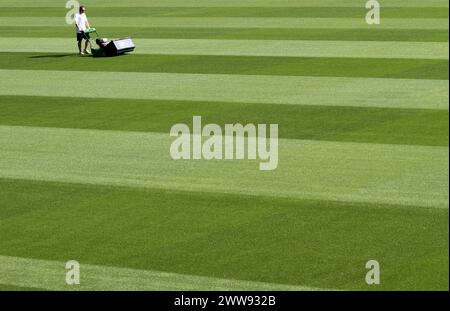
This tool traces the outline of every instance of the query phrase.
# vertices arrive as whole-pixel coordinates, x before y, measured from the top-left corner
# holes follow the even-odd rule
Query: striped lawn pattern
[[[415,108],[448,110],[448,83],[443,80],[383,79],[324,77],[303,77],[232,75],[153,73],[119,73],[123,79],[116,79],[119,74],[99,72],[91,73],[72,71],[50,71],[0,70],[0,73],[6,77],[0,88],[0,95],[8,95],[90,97],[177,100],[239,102],[287,105],[314,105],[400,108]],[[83,81],[88,85],[96,85],[96,88],[88,88],[80,94],[79,90],[74,88],[72,79]]]
[[[417,29],[413,31],[406,29],[343,29],[324,28],[320,29],[316,28],[300,28],[296,29],[288,28],[226,28],[222,27],[218,28],[206,28],[184,27],[134,27],[132,30],[134,39],[156,38],[163,39],[223,39],[246,40],[315,40],[352,41],[374,41],[427,42],[448,42],[449,33],[448,29],[433,30],[421,29]],[[0,26],[0,30],[3,38],[31,37],[52,38],[73,38],[72,27],[67,25],[54,27],[46,26],[35,26],[31,28],[26,26]],[[124,37],[129,36],[129,28],[116,27],[102,27],[101,34],[106,37]]]
[[[85,4],[94,7],[360,7],[362,2],[353,0],[343,0],[338,2],[331,0],[306,0],[302,1],[284,0],[230,0],[225,2],[220,0],[154,0],[150,2],[146,0],[134,0],[130,3],[126,3],[106,0],[87,0]],[[387,7],[449,7],[448,1],[444,0],[429,0],[425,1],[419,0],[411,0],[407,2],[400,0],[385,0],[383,5]],[[2,0],[0,7],[60,7],[59,2],[52,0],[43,0],[37,3],[33,0],[24,0],[20,2],[12,0]]]
[[[448,161],[448,149],[444,147],[426,147],[367,144],[334,143],[292,140],[280,142],[280,168],[273,174],[263,174],[255,181],[252,171],[259,166],[257,161],[238,163],[229,162],[217,163],[202,161],[193,163],[185,162],[174,163],[167,151],[170,147],[171,138],[164,134],[58,129],[7,127],[0,127],[2,149],[1,177],[8,178],[54,181],[76,183],[108,184],[120,186],[144,187],[225,193],[313,199],[328,199],[342,201],[384,203],[448,208],[448,171],[440,170]],[[351,160],[353,166],[351,170],[345,168]],[[89,146],[89,154],[85,152],[83,146]],[[142,155],[147,155],[148,161],[142,161]],[[21,153],[16,150],[25,145]],[[150,176],[141,172],[152,172]],[[430,157],[433,161],[427,162]]]
[[[136,53],[150,54],[181,55],[207,55],[230,56],[256,56],[301,57],[321,57],[386,58],[429,59],[448,59],[449,52],[448,43],[440,42],[435,43],[423,42],[357,42],[335,41],[299,41],[259,40],[255,42],[238,40],[166,39],[139,39],[135,42],[140,46]],[[71,51],[70,43],[73,43],[73,39],[27,38],[5,38],[0,41],[0,52],[46,52],[67,53]]]
[[[211,27],[216,28],[293,28],[319,29],[324,28],[350,29],[354,28],[363,29],[370,29],[370,25],[367,24],[364,19],[358,18],[258,18],[222,17],[197,17],[156,17],[152,18],[138,17],[113,17],[109,18],[103,17],[97,17],[91,21],[95,23],[96,27],[110,27],[122,24],[126,24],[129,27],[186,27],[207,28]],[[408,29],[413,31],[422,29],[433,30],[448,30],[449,26],[447,19],[443,18],[400,19],[386,18],[380,26],[380,29]],[[64,18],[50,17],[3,17],[0,21],[0,26],[8,26],[12,25],[33,27],[38,26],[49,26],[60,27],[64,25]]]
[[[448,87],[448,0],[382,0],[382,25],[366,25],[364,0],[293,0],[85,0],[91,24],[107,37],[132,35],[138,48],[132,55],[107,60],[76,57],[73,26],[64,24],[64,1],[0,0],[0,238],[0,290],[34,289],[55,290],[372,290],[364,281],[366,261],[377,258],[382,264],[382,285],[375,289],[398,290],[448,290],[448,210],[449,206]],[[193,115],[201,115],[206,123],[277,123],[280,127],[279,168],[272,172],[259,172],[259,161],[173,161],[169,155],[171,125],[181,122],[191,124]],[[82,262],[82,285],[73,289],[64,284],[64,262],[73,259]]]
[[[80,282],[80,286],[66,285],[65,278],[65,262],[49,261],[23,258],[0,256],[0,283],[21,287],[32,288],[39,290],[52,290],[57,291],[70,290],[93,291],[121,290],[154,291],[181,291],[192,290],[205,291],[209,290],[220,291],[265,291],[269,290],[288,291],[315,291],[324,289],[302,287],[247,281],[219,279],[154,271],[130,269],[80,264],[80,269],[83,273],[83,278]]]
[[[338,18],[359,18],[367,12],[364,6],[350,8],[348,7],[238,7],[230,7],[226,8],[220,7],[201,8],[197,7],[155,7],[149,10],[145,7],[112,7],[108,8],[104,7],[98,8],[90,7],[90,16],[94,18],[101,17],[125,17],[129,16],[136,17],[202,17],[206,16],[211,17],[262,17],[275,18],[289,17],[302,18],[325,18],[329,17]],[[434,8],[430,7],[424,8],[415,7],[411,8],[383,8],[383,17],[388,18],[448,18],[448,12],[442,7],[438,7]],[[4,7],[0,12],[0,16],[9,17],[13,16],[20,17],[34,16],[51,17],[60,17],[64,9],[48,7],[30,8],[23,10],[12,7]]]

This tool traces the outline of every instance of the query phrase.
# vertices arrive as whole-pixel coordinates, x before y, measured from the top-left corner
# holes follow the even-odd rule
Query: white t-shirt
[[[83,31],[87,30],[86,23],[88,22],[87,17],[85,13],[79,14],[81,13],[77,13],[75,16],[75,23],[77,26],[78,27],[77,32],[80,33]]]

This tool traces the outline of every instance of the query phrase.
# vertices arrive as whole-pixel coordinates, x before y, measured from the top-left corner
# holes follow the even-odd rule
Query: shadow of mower
[[[78,56],[78,54],[52,54],[48,55],[42,55],[30,56],[29,58],[37,59],[42,58],[61,58],[73,56]]]

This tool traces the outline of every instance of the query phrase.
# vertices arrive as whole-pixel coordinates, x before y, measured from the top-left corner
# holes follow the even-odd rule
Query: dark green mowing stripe
[[[127,72],[155,72],[178,73],[223,74],[268,75],[297,76],[315,76],[383,78],[419,79],[449,80],[449,60],[403,59],[338,58],[318,58],[231,56],[170,55],[160,55],[136,54],[113,58],[80,58],[77,54],[15,53],[0,53],[0,69],[53,70],[61,70]]]
[[[308,106],[235,103],[216,103],[181,101],[105,99],[95,98],[4,96],[0,96],[0,125],[47,127],[156,132],[169,133],[171,127],[178,122],[191,124],[193,115],[202,116],[204,123],[214,123],[222,125],[230,123],[254,124],[265,123],[279,123],[279,134],[281,138],[352,142],[417,145],[438,146],[449,146],[449,112],[440,110],[402,109],[355,107]]]
[[[368,11],[362,2],[361,7],[121,7],[88,7],[88,16],[93,17],[263,17],[318,18],[364,18]],[[449,18],[448,8],[442,7],[425,7],[421,8],[413,7],[390,7],[382,9],[383,18]],[[58,17],[65,16],[68,11],[62,4],[60,8],[50,7],[32,7],[16,8],[8,7],[0,9],[0,17]]]
[[[182,39],[223,39],[246,40],[324,40],[347,41],[397,41],[420,42],[448,42],[449,38],[449,30],[386,29],[300,29],[278,28],[199,28],[191,27],[187,28],[177,27],[103,27],[99,30],[101,35],[108,38],[129,36],[130,35],[134,38],[159,38]],[[74,37],[74,26],[48,27],[30,27],[0,26],[0,37],[44,37],[48,38],[61,37]]]

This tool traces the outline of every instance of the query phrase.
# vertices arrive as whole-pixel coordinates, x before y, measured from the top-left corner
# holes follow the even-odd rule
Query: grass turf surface
[[[212,17],[303,17],[324,18],[328,17],[351,18],[358,18],[365,15],[367,11],[364,6],[351,8],[345,7],[304,7],[300,8],[290,7],[214,7],[207,8],[183,7],[127,7],[123,8],[117,7],[102,7],[89,9],[89,16],[93,18],[100,17],[203,17],[205,16]],[[423,8],[414,7],[410,8],[385,8],[383,11],[383,17],[390,18],[448,18],[449,14],[445,7],[431,7]],[[0,17],[7,17],[11,16],[22,17],[59,17],[64,15],[67,11],[64,7],[58,8],[51,7],[29,8],[17,8],[5,7],[0,12]]]
[[[424,59],[448,60],[449,54],[448,44],[441,42],[380,42],[370,41],[366,42],[346,41],[321,41],[315,40],[303,41],[281,40],[259,40],[251,41],[241,40],[167,39],[136,39],[135,42],[140,46],[134,53],[141,54],[193,55],[242,56],[304,57],[363,58]],[[73,39],[65,38],[0,38],[0,52],[26,52],[73,53]]]
[[[132,28],[110,27],[101,27],[101,35],[109,38],[114,37],[124,37],[128,36],[132,33],[134,38],[158,38],[162,39],[166,38],[205,39],[230,39],[253,40],[314,40],[359,41],[401,41],[424,42],[448,42],[449,30],[430,30],[414,29],[415,30],[399,29],[311,29],[269,28],[270,29],[247,28],[191,28],[185,27],[181,28],[171,27],[167,28],[163,27],[154,28],[150,27],[136,27]],[[73,26],[48,27],[42,26],[37,26],[30,28],[26,26],[0,26],[0,31],[3,37],[42,37],[46,38],[61,37],[68,37],[73,38]]]
[[[44,291],[44,289],[35,288],[19,286],[7,285],[0,284],[0,291]]]
[[[373,25],[367,24],[364,18],[342,18],[338,17],[320,18],[272,17],[209,17],[205,16],[203,17],[100,17],[95,18],[95,27],[99,28],[108,27],[116,27],[121,24],[125,24],[132,29],[138,27],[174,27],[178,28],[183,27],[208,28],[260,28],[269,29],[273,28],[312,29],[320,28],[325,29],[330,29],[334,28],[341,29],[372,29]],[[430,30],[448,30],[449,26],[446,18],[384,18],[382,24],[376,26],[380,29],[407,29],[412,31],[417,29]],[[3,17],[0,20],[0,26],[52,26],[57,27],[68,26],[63,24],[60,17],[53,17]],[[94,20],[91,19],[92,23],[94,27]],[[71,26],[72,31],[75,29]]]
[[[1,211],[0,232],[12,238],[0,242],[5,254],[13,254],[18,256],[62,260],[76,256],[81,262],[111,266],[124,266],[139,269],[152,269],[189,274],[289,284],[303,283],[325,288],[331,284],[338,289],[369,289],[362,278],[357,277],[364,272],[365,257],[376,256],[385,264],[382,289],[411,289],[410,284],[419,277],[422,282],[413,289],[445,288],[447,282],[445,249],[448,242],[448,211],[358,204],[346,204],[321,201],[301,201],[258,197],[228,196],[190,192],[148,190],[3,180],[0,189],[1,195],[8,201],[8,208]],[[35,223],[45,219],[45,227]],[[42,249],[48,250],[43,257]],[[30,246],[24,250],[23,243]]]
[[[98,98],[133,99],[166,100],[197,101],[264,104],[293,105],[326,106],[377,107],[388,108],[412,108],[448,110],[449,91],[447,80],[439,80],[329,77],[251,75],[197,74],[172,73],[112,72],[87,71],[17,70],[0,70],[0,74],[9,76],[0,85],[0,95],[14,95]],[[73,80],[81,81],[80,88],[74,87]]]
[[[0,284],[0,291],[38,288],[63,289],[64,272],[59,279],[52,271],[70,259],[78,259],[90,273],[84,288],[157,289],[197,289],[229,279],[253,288],[264,282],[266,288],[392,290],[448,290],[448,0],[383,1],[382,24],[378,27],[365,25],[365,10],[358,1],[304,0],[219,0],[118,1],[86,0],[90,19],[105,37],[133,36],[138,44],[137,53],[126,57],[107,59],[75,58],[73,26],[63,25],[64,7],[54,1],[0,1],[0,79],[0,237]],[[174,162],[168,158],[169,128],[177,122],[190,123],[193,115],[202,115],[204,123],[278,123],[280,127],[280,162],[278,170],[262,175],[255,162]],[[365,264],[371,258],[381,262],[382,285],[375,287],[365,285]],[[108,272],[130,281],[130,276],[145,275],[120,287],[108,279]],[[163,286],[157,282],[161,271],[171,273]],[[100,283],[91,272],[104,280]]]
[[[76,67],[80,71],[142,72],[194,73],[211,74],[277,75],[290,76],[319,76],[384,78],[448,80],[449,75],[448,66],[448,60],[410,59],[377,59],[355,58],[330,58],[272,57],[189,55],[134,55],[132,64],[129,57],[96,59],[88,58],[81,59],[74,54],[42,53],[0,53],[0,69],[53,70],[67,70],[68,66]],[[368,72],[367,68],[374,68]]]
[[[234,161],[173,161],[168,152],[173,139],[166,133],[87,130],[32,127],[0,126],[0,137],[1,151],[0,173],[2,177],[96,184],[121,185],[146,188],[151,187],[198,191],[270,196],[296,198],[307,198],[353,202],[390,203],[442,208],[448,208],[448,169],[444,167],[448,162],[448,147],[441,147],[310,141],[281,139],[279,143],[279,167],[266,175],[258,170],[260,160]]]
[[[314,7],[358,7],[361,5],[358,1],[352,0],[343,0],[338,2],[331,0],[305,0],[301,1],[293,0],[232,0],[225,1],[219,0],[154,0],[150,2],[146,0],[135,0],[127,2],[104,0],[86,0],[86,4],[90,7],[181,7]],[[400,0],[384,0],[384,7],[422,7],[426,8],[431,7],[449,7],[448,1],[444,0],[428,0],[425,2],[421,0],[411,0],[407,2]],[[33,0],[24,0],[19,3],[13,0],[4,0],[0,3],[0,7],[15,7],[19,8],[26,7],[58,7],[61,5],[53,0],[43,0],[37,3]]]
[[[425,109],[396,109],[361,107],[339,107],[284,105],[266,105],[239,103],[219,103],[171,101],[126,100],[91,98],[81,101],[77,98],[10,96],[0,96],[1,107],[0,124],[8,125],[111,130],[156,132],[167,133],[173,124],[180,123],[192,124],[192,115],[202,116],[204,123],[227,124],[233,123],[250,124],[265,124],[278,123],[280,128],[279,136],[283,138],[316,140],[419,145],[438,146],[448,146],[448,130],[449,118],[448,111]]]

